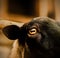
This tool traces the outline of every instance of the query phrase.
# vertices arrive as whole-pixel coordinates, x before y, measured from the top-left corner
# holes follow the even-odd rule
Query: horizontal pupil
[[[30,32],[35,32],[35,30],[31,30]]]
[[[36,31],[32,31],[30,32],[34,32]]]

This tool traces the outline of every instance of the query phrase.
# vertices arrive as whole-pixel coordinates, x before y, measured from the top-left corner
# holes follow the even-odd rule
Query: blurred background
[[[12,20],[13,21],[24,22],[24,23],[29,21],[32,19],[30,18],[41,16],[45,17],[46,16],[47,16],[54,19],[59,20],[60,18],[60,0],[0,0],[0,18],[3,19]]]
[[[16,25],[21,26],[25,23],[30,21],[31,20],[33,19],[31,18],[38,17],[49,17],[57,21],[60,21],[60,0],[0,0],[0,58],[4,58],[8,56],[9,53],[13,43],[14,42],[8,39],[6,38],[8,37],[5,37],[1,30],[3,30],[1,29],[7,25],[15,24]]]

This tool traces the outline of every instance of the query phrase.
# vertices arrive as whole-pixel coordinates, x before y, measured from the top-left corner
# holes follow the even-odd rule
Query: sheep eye
[[[34,27],[33,29],[30,29],[29,32],[30,35],[33,35],[37,33],[37,31]]]

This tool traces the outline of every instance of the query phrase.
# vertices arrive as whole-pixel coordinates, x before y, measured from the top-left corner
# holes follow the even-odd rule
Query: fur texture
[[[18,43],[18,39],[14,41],[13,46],[11,52],[9,56],[9,58],[24,58],[24,48],[20,45]]]

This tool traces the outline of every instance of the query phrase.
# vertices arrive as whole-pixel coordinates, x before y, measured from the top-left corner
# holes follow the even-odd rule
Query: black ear
[[[20,28],[18,26],[14,25],[10,25],[5,27],[2,29],[2,30],[5,35],[10,39],[14,40],[18,38],[20,33]]]

